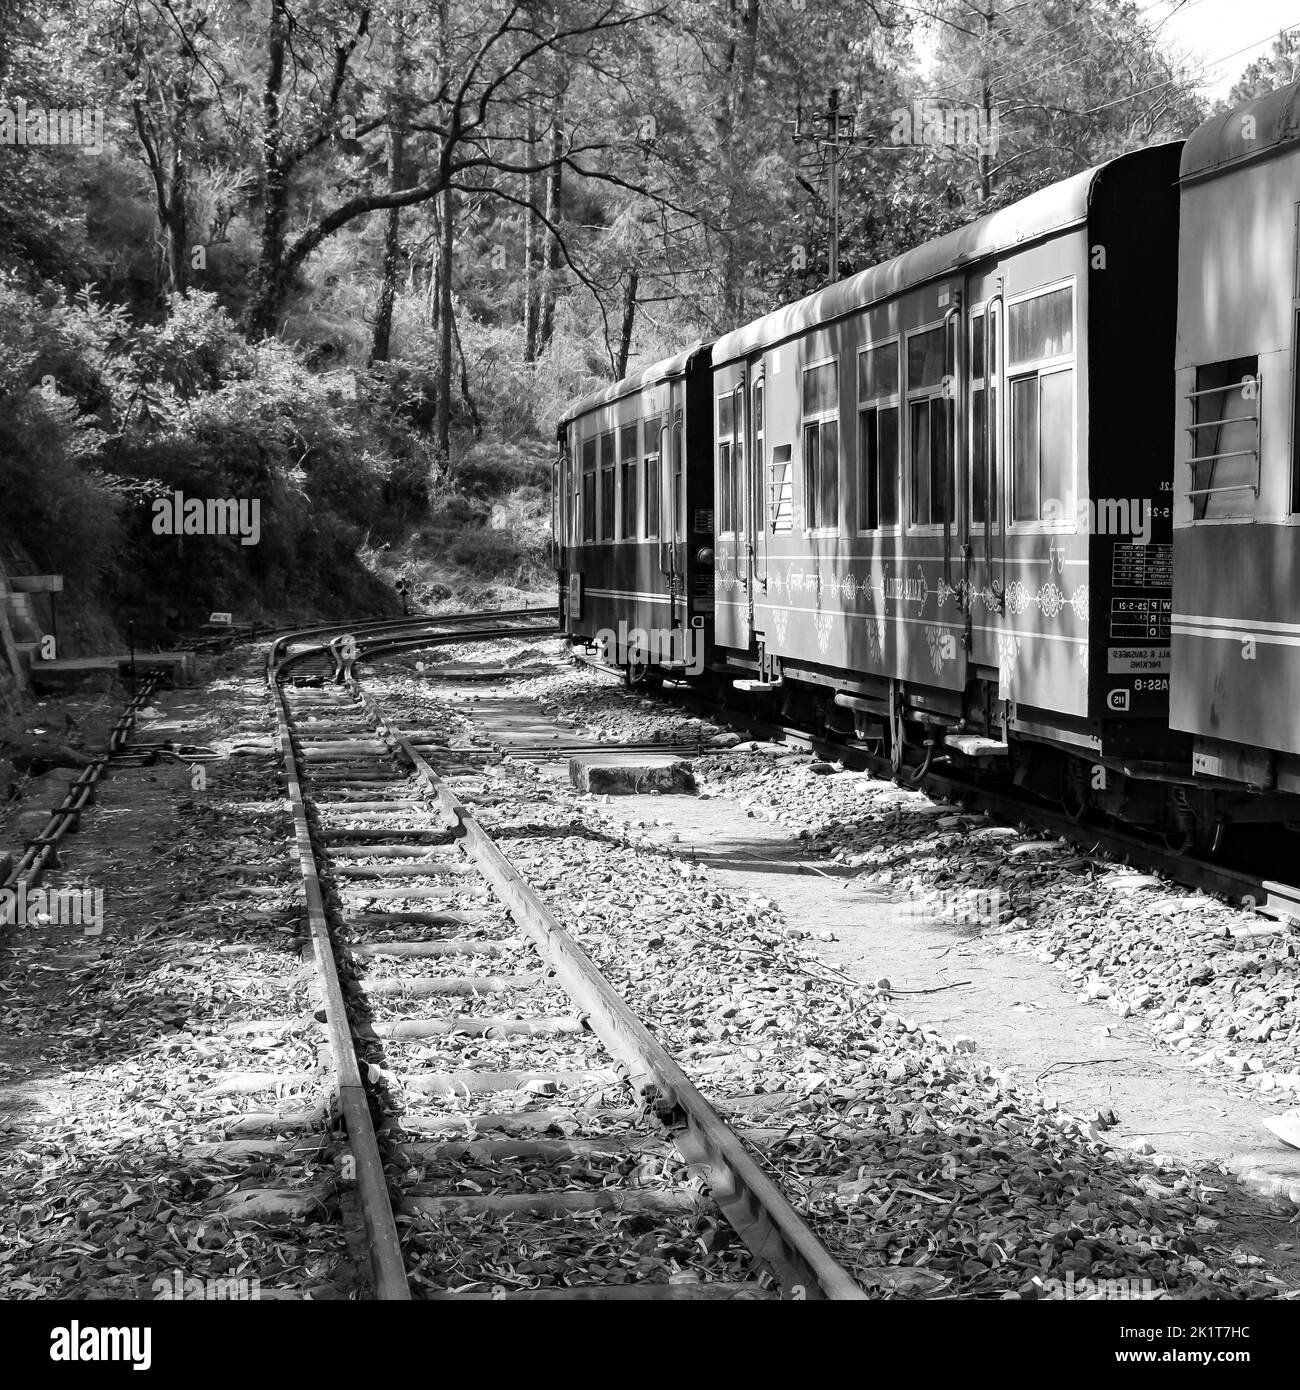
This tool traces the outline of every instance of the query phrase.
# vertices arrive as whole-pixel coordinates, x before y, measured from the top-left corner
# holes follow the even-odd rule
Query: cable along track
[[[737,1135],[726,1125],[451,789],[447,778],[476,771],[439,731],[402,732],[359,683],[292,685],[291,665],[323,660],[337,669],[338,642],[279,661],[273,646],[269,668],[306,900],[318,992],[334,1058],[338,1104],[371,1260],[375,1295],[382,1299],[862,1299],[867,1296],[819,1242]],[[647,1252],[697,1250],[697,1231],[717,1230],[723,1217],[745,1248],[717,1241],[706,1279],[687,1267],[663,1283],[633,1278]],[[466,641],[464,629],[436,640]]]

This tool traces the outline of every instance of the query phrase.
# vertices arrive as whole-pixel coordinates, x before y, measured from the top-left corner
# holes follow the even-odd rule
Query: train
[[[888,758],[895,777],[914,785],[940,763],[1016,783],[1080,819],[1093,815],[1151,830],[1173,848],[1212,852],[1228,826],[1248,821],[1300,826],[1300,373],[1300,82],[1209,120],[1185,140],[1126,153],[609,386],[569,407],[560,421],[553,477],[553,539],[563,630],[637,682],[693,681],[751,708],[833,732]]]

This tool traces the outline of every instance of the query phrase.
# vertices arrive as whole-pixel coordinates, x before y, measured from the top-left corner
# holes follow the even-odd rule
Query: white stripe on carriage
[[[1300,634],[1300,623],[1290,623],[1273,620],[1255,620],[1243,618],[1230,618],[1174,613],[1171,621],[1176,625],[1193,625],[1204,628],[1225,628],[1235,630],[1250,630],[1254,632],[1271,632],[1279,634]]]
[[[1045,632],[984,624],[972,624],[972,631],[997,635],[1017,636],[1025,639],[1063,642],[1073,644],[1086,643],[1088,636]],[[896,616],[891,614],[883,617],[887,625],[904,624],[924,627],[943,626],[950,630],[956,630],[962,625],[959,620],[945,621],[924,618]],[[783,606],[787,612],[816,614],[820,612],[829,612],[835,618],[849,618],[863,621],[879,620],[881,615],[870,613],[846,613],[841,610],[836,610]],[[747,610],[747,604],[718,599],[715,606]],[[755,626],[759,622],[761,614],[756,613]],[[717,644],[725,646],[725,641]]]
[[[768,551],[766,555],[767,568],[771,569],[781,562],[787,563],[837,559],[851,562],[884,557],[907,564],[927,562],[939,565],[945,560],[942,554],[929,555],[906,552],[882,552],[872,548],[853,549],[846,547],[836,549],[833,555],[822,555],[808,551]],[[1040,556],[1014,555],[1006,563],[1013,568],[1023,566],[1031,567],[1056,566],[1062,563],[1062,556]],[[1064,557],[1063,564],[1068,567],[1088,567],[1092,562],[1086,555],[1078,558]],[[972,554],[972,565],[981,568],[989,563],[982,553]],[[1001,563],[996,556],[995,563]]]
[[[1268,645],[1278,645],[1294,647],[1300,647],[1300,635],[1254,631],[1243,628],[1234,629],[1224,628],[1199,628],[1176,623],[1171,626],[1173,635],[1207,641],[1220,640],[1234,642],[1252,641]]]
[[[646,602],[653,603],[667,604],[671,601],[669,595],[639,591],[630,591],[590,587],[586,587],[583,591],[586,596],[642,600]]]

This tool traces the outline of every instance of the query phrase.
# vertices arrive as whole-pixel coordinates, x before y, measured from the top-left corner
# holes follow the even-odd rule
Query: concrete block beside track
[[[578,790],[595,794],[624,795],[659,793],[690,793],[696,790],[690,761],[666,756],[649,756],[642,754],[619,755],[602,752],[575,756],[569,762],[570,781]]]

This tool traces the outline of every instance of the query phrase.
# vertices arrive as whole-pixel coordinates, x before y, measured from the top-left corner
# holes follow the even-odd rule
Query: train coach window
[[[583,542],[594,542],[596,535],[596,482],[597,448],[595,438],[590,438],[583,441],[582,453],[581,505],[580,503],[582,535]]]
[[[838,360],[833,360],[804,369],[803,377],[804,530],[832,530],[838,527],[839,425],[838,416]]]
[[[603,542],[614,539],[616,484],[615,434],[611,431],[600,435],[600,481],[601,495],[600,500],[601,522],[600,537]]]
[[[792,447],[788,444],[774,446],[769,469],[768,496],[768,508],[769,528],[773,534],[791,531],[793,514]]]
[[[1066,286],[1017,301],[1007,306],[1007,383],[1010,424],[1009,467],[1012,475],[1011,520],[1018,523],[1074,521],[1074,452],[1073,287]]]
[[[1187,494],[1193,505],[1193,520],[1212,520],[1218,517],[1253,516],[1259,487],[1260,389],[1257,357],[1250,356],[1197,367],[1195,388],[1190,397],[1193,423],[1188,429],[1191,482]]]
[[[862,350],[858,358],[858,531],[872,530],[897,524],[899,479],[899,347],[895,342]]]
[[[1008,310],[1008,339],[1009,361],[1011,365],[1070,355],[1073,351],[1073,288],[1067,286],[1011,304]]]
[[[583,439],[583,504],[580,509],[583,514],[583,541],[595,541],[596,535],[596,444],[595,439]]]
[[[644,482],[644,535],[648,538],[656,538],[659,533],[659,520],[661,481],[660,470],[660,433],[662,426],[662,417],[657,415],[645,419],[643,426],[643,446],[642,471]]]
[[[1073,371],[1064,370],[1015,378],[1010,385],[1012,485],[1013,489],[1013,521],[1057,521],[1074,518],[1072,472]]]
[[[622,507],[620,535],[622,539],[631,539],[637,536],[637,519],[639,496],[636,477],[639,447],[640,429],[636,421],[621,427],[619,439]]]
[[[951,451],[950,403],[946,383],[946,329],[941,326],[909,335],[907,353],[907,383],[911,495],[910,518],[913,525],[943,524],[947,518],[950,489]]]
[[[717,474],[715,484],[716,512],[716,529],[719,534],[733,533],[737,527],[733,511],[734,484],[733,480],[735,436],[736,429],[734,392],[717,397]]]

